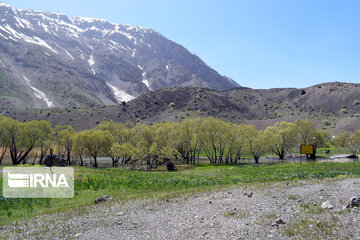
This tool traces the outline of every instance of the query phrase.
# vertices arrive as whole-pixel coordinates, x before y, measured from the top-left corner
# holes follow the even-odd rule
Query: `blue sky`
[[[221,74],[231,77],[241,85],[254,88],[295,87],[305,87],[319,83],[333,81],[360,82],[360,16],[359,12],[360,1],[308,0],[175,0],[168,1],[162,0],[96,0],[64,0],[58,1],[30,0],[3,1],[15,7],[65,13],[69,16],[80,16],[100,18],[117,23],[123,23],[142,26],[156,30],[169,39],[181,44]]]

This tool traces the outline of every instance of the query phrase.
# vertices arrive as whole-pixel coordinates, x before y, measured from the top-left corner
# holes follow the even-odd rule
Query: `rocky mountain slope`
[[[30,107],[41,108],[66,107],[97,107],[131,100],[152,90],[177,86],[184,87],[188,86],[205,87],[221,90],[238,87],[237,83],[226,77],[220,75],[208,66],[199,58],[188,51],[180,45],[167,39],[159,33],[153,30],[140,27],[111,23],[104,20],[79,17],[69,18],[65,15],[38,11],[18,9],[0,2],[0,108],[5,109]]]
[[[145,94],[129,102],[116,105],[97,108],[71,108],[47,110],[15,111],[3,111],[2,114],[21,120],[40,119],[48,120],[55,124],[69,124],[78,129],[92,128],[102,120],[112,120],[119,122],[133,124],[137,122],[150,123],[161,121],[178,121],[182,119],[200,116],[206,117],[211,116],[238,123],[254,123],[260,129],[282,120],[293,121],[299,118],[308,118],[316,122],[317,126],[328,129],[333,132],[360,129],[360,84],[334,82],[317,85],[302,89],[285,88],[280,89],[257,90],[246,88],[239,88],[221,91],[203,88],[176,88],[162,89]]]

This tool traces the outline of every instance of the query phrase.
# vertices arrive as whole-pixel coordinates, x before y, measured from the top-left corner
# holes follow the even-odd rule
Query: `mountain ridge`
[[[334,133],[341,131],[351,131],[360,128],[360,84],[337,82],[330,82],[299,89],[292,88],[256,89],[242,87],[220,91],[211,89],[191,87],[161,89],[144,94],[133,100],[119,104],[97,108],[70,108],[43,110],[6,111],[0,112],[4,115],[23,121],[38,119],[48,120],[54,124],[71,125],[78,129],[92,128],[104,120],[112,120],[117,122],[133,124],[140,122],[150,124],[163,121],[180,121],[187,118],[202,117],[215,117],[231,122],[255,124],[258,128],[262,129],[279,121],[294,121],[299,118],[313,120],[319,128],[327,129]]]
[[[3,73],[0,83],[9,82],[9,78],[16,89],[22,88],[22,94],[17,96],[11,88],[3,89],[7,94],[0,92],[3,108],[7,106],[20,108],[29,107],[43,108],[54,107],[89,107],[115,104],[124,101],[128,101],[150,91],[166,87],[185,86],[207,87],[221,90],[239,86],[236,82],[219,74],[204,63],[200,58],[186,50],[183,46],[167,39],[155,30],[124,24],[116,24],[105,20],[83,17],[74,17],[70,18],[63,14],[32,10],[17,9],[7,4],[0,4],[0,69]]]

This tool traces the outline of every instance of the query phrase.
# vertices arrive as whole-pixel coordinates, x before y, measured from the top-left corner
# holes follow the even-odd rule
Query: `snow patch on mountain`
[[[48,107],[51,108],[55,107],[54,103],[51,101],[49,99],[44,93],[31,85],[31,81],[25,76],[23,76],[24,79],[28,86],[34,91],[34,95],[35,97],[44,101],[45,101]]]
[[[0,26],[0,29],[9,34],[10,34],[9,38],[13,37],[12,36],[18,39],[21,39],[25,41],[26,42],[36,44],[47,48],[57,54],[59,53],[49,45],[43,40],[38,37],[35,36],[32,38],[21,33],[19,33],[14,29],[7,24],[3,26]]]
[[[136,49],[133,49],[133,51],[131,57],[134,58],[135,57]]]
[[[119,104],[120,103],[124,101],[126,102],[135,99],[135,97],[129,94],[122,90],[121,90],[115,86],[114,86],[108,82],[105,83],[110,87],[110,88],[114,95]]]
[[[68,56],[73,60],[75,60],[75,59],[67,50],[63,49]]]
[[[88,62],[94,75],[96,74],[95,70],[94,70],[93,66],[95,63],[93,56],[94,55],[90,55],[90,60],[89,58]]]
[[[149,81],[146,79],[146,74],[144,71],[142,74],[143,79],[142,82],[147,86],[150,91],[152,91],[152,89],[151,89]]]

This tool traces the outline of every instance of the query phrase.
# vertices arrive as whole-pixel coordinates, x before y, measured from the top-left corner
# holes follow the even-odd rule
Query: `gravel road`
[[[331,179],[269,183],[259,183],[233,186],[214,191],[181,195],[173,198],[157,200],[140,200],[124,202],[117,202],[112,200],[89,207],[85,209],[74,210],[70,212],[53,214],[42,216],[36,220],[21,222],[18,226],[10,225],[0,227],[0,236],[12,239],[128,239],[250,239],[360,239],[360,213],[356,208],[343,210],[343,206],[351,196],[360,195],[360,178],[350,179]],[[326,201],[330,201],[333,209],[324,209],[320,206]]]

